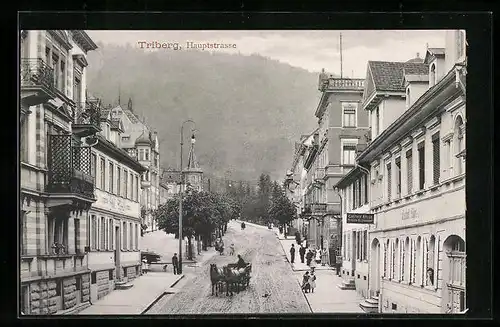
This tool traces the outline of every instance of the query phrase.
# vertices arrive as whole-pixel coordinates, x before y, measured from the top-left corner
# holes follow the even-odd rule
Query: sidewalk
[[[307,271],[311,269],[305,262],[301,263],[300,259],[299,250],[299,246],[297,245],[294,237],[289,236],[287,239],[281,238],[279,240],[282,246],[287,259],[291,266],[293,271]],[[295,248],[296,248],[294,264],[291,264],[290,249],[292,244],[295,244]],[[323,266],[321,264],[317,264],[315,270],[315,271],[324,270],[334,270],[334,268],[327,265]]]
[[[341,283],[342,278],[337,276],[333,270],[320,270],[315,273],[317,277],[314,293],[309,293],[305,294],[307,300],[313,313],[355,313],[366,314],[360,307],[359,304],[363,301],[363,297],[354,290],[341,290],[336,286]],[[301,285],[302,281],[303,272],[296,271],[295,274]]]
[[[182,279],[185,275],[173,275],[172,273],[158,272],[150,272],[135,279],[131,283],[135,286],[126,290],[115,290],[110,293],[84,310],[77,314],[82,315],[139,315],[149,307],[159,298],[168,291],[174,293],[177,291],[174,287],[176,283]]]

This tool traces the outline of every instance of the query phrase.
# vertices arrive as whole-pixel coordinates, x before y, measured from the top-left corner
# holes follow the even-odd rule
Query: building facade
[[[120,148],[121,134],[123,130],[121,119],[117,118],[112,118],[110,110],[101,110],[101,127],[102,131],[98,137],[98,143],[93,147],[91,165],[96,187],[95,194],[97,200],[89,211],[87,223],[88,227],[87,247],[88,255],[88,267],[91,271],[90,298],[93,303],[115,289],[115,285],[130,281],[140,274],[141,259],[140,252],[141,216],[140,206],[141,192],[141,177],[147,172],[146,168],[124,150]]]
[[[352,222],[348,219],[348,214],[370,214],[369,199],[369,177],[366,170],[359,166],[357,166],[347,173],[335,186],[341,194],[342,204],[342,249],[341,254],[342,258],[341,275],[343,282],[339,285],[341,289],[355,289],[364,298],[368,297],[368,281],[369,275],[368,252],[368,233],[370,225],[362,222],[364,220]]]
[[[99,129],[99,108],[86,100],[86,54],[98,47],[84,31],[48,30],[21,31],[20,42],[20,178],[21,182],[20,199],[20,310],[22,314],[43,314],[70,313],[90,304],[90,272],[87,266],[87,255],[84,250],[86,242],[88,210],[95,201],[94,182],[91,173],[91,146]]]
[[[358,157],[358,164],[370,167],[370,211],[375,215],[374,224],[369,231],[369,293],[378,295],[378,311],[384,313],[457,313],[466,311],[465,295],[466,275],[465,234],[465,85],[466,63],[465,31],[447,31],[445,49],[428,49],[423,63],[398,63],[399,69],[385,69],[393,72],[389,82],[375,75],[377,70],[369,64],[368,79],[374,82],[365,89],[363,108],[371,112],[372,122],[372,141]],[[400,81],[397,90],[388,90],[383,86],[391,85],[396,81]],[[379,62],[375,65],[389,66]]]
[[[120,118],[123,125],[123,132],[120,136],[120,147],[126,150],[132,156],[138,159],[139,163],[148,169],[147,173],[142,176],[141,184],[142,190],[140,202],[143,222],[144,232],[151,232],[157,230],[157,224],[153,217],[153,212],[157,209],[160,202],[160,162],[159,143],[157,133],[151,127],[146,124],[145,120],[141,121],[138,116],[134,111],[132,100],[129,99],[126,109],[119,104],[115,107],[111,109],[111,115],[114,120]]]
[[[365,80],[359,79],[337,78],[323,72],[320,74],[318,88],[322,93],[315,115],[318,120],[318,129],[313,138],[313,145],[305,160],[305,167],[307,171],[305,195],[305,214],[309,216],[308,236],[311,246],[329,249],[329,263],[334,265],[341,248],[341,200],[338,192],[334,190],[334,186],[354,165],[355,152],[358,144],[365,143],[368,130],[368,114],[360,108]]]

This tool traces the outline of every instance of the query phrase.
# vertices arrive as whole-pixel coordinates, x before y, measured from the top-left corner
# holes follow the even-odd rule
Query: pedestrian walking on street
[[[310,290],[310,286],[309,281],[310,277],[309,275],[309,271],[305,271],[307,272],[303,275],[302,290],[305,292],[303,293],[308,293]]]
[[[233,242],[230,246],[230,251],[229,255],[234,255],[235,251],[234,243]]]
[[[322,266],[325,266],[326,265],[328,260],[327,260],[328,258],[326,249],[323,249],[321,252],[321,262]]]
[[[172,263],[174,275],[176,275],[178,274],[179,266],[179,261],[177,255],[177,253],[174,253],[174,256],[172,258]]]
[[[313,256],[313,254],[311,250],[312,249],[309,249],[306,255],[306,263],[309,267],[310,266]]]
[[[316,286],[316,276],[314,272],[314,270],[313,270],[310,275],[309,284],[310,284],[311,292],[314,293],[314,290]]]
[[[299,251],[299,252],[301,263],[304,263],[304,259],[306,250],[304,246],[301,245]]]
[[[295,258],[295,249],[294,244],[292,244],[290,250],[290,254],[291,262],[293,265]]]
[[[317,264],[321,263],[321,249],[317,248],[315,251],[315,260]]]

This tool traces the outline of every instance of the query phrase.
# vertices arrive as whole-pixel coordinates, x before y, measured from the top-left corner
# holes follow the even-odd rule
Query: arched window
[[[437,64],[433,63],[430,68],[429,73],[429,83],[431,87],[435,85],[436,83],[436,65]]]
[[[388,239],[384,247],[384,270],[383,275],[384,277],[388,277],[388,253],[389,245],[389,241]]]
[[[397,237],[395,240],[395,245],[393,255],[393,277],[395,280],[399,280],[400,277],[398,273],[399,271],[399,256],[400,258],[399,251],[400,251],[399,246],[399,240]]]
[[[430,239],[427,241],[426,239],[426,248],[427,252],[426,261],[426,276],[425,285],[428,286],[434,286],[437,279],[435,275],[436,275],[437,271],[435,265],[435,245],[436,241],[434,235],[431,235]]]
[[[410,89],[408,85],[406,92],[406,104],[407,108],[409,108],[411,103],[410,100]]]
[[[422,285],[421,281],[422,279],[421,273],[422,269],[422,264],[421,266],[422,261],[421,248],[422,243],[421,238],[419,235],[416,241],[414,252],[415,251],[415,259],[413,264],[414,266],[414,270],[413,283],[417,284],[418,285]]]
[[[463,173],[463,156],[460,155],[464,148],[464,144],[463,121],[461,116],[458,116],[455,121],[454,132],[454,138],[453,142],[455,147],[455,170],[457,176]]]
[[[402,263],[401,272],[401,281],[405,281],[410,278],[409,277],[407,278],[406,270],[409,265],[411,255],[410,250],[410,241],[409,237],[406,237],[402,254],[402,258],[401,263]]]

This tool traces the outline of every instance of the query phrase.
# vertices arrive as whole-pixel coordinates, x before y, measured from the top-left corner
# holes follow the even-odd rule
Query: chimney
[[[420,55],[419,52],[417,52],[416,57],[419,58],[421,57],[418,55]]]

